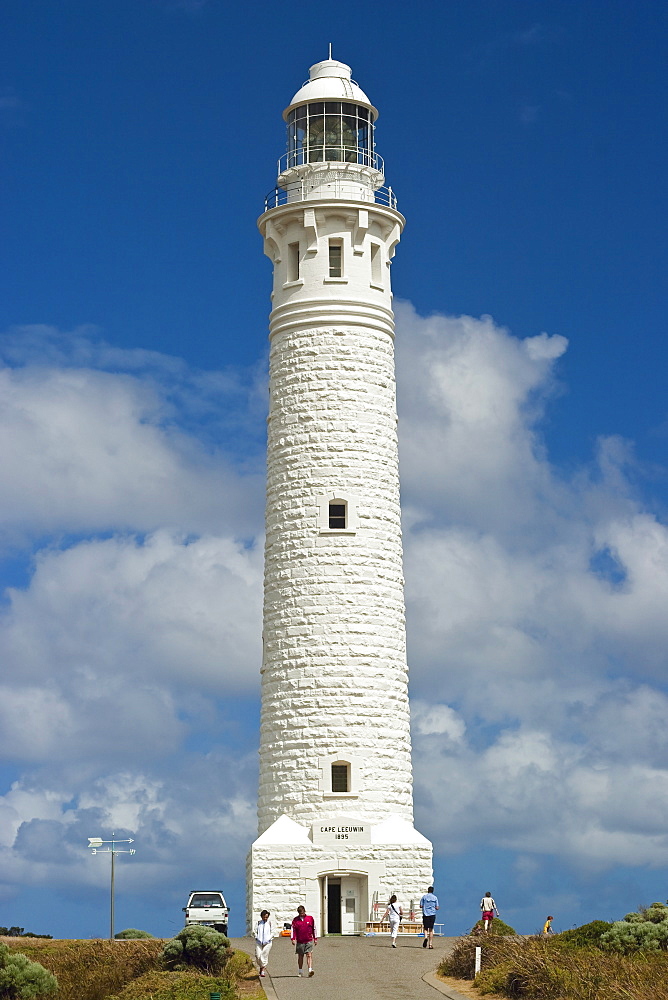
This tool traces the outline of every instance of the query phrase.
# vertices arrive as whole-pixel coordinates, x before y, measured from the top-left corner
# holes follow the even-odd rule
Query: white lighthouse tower
[[[278,184],[258,224],[274,268],[271,331],[259,807],[259,834],[248,857],[248,923],[267,907],[279,922],[291,919],[303,902],[322,933],[359,933],[395,892],[405,911],[432,879],[432,846],[414,827],[402,564],[390,263],[404,223],[374,147],[375,110],[345,64],[329,59],[316,64],[284,113],[288,132],[287,152],[279,162]]]

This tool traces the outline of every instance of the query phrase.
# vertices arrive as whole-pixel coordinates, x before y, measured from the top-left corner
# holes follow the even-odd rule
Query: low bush
[[[225,967],[225,973],[230,980],[239,980],[248,978],[250,974],[254,979],[257,974],[256,969],[250,956],[238,949],[237,951],[233,951]]]
[[[614,922],[601,938],[601,946],[606,950],[629,954],[640,951],[645,952],[668,950],[668,906],[657,902],[636,912],[628,913],[623,920]]]
[[[223,972],[232,953],[226,936],[210,928],[192,925],[185,928],[165,944],[162,955],[163,966],[169,971],[178,971],[196,969],[212,975]]]
[[[612,923],[607,921],[600,920],[596,920],[584,925],[561,932],[554,939],[560,946],[577,947],[601,947],[601,936],[612,927]]]
[[[159,972],[148,972],[127,984],[121,992],[108,998],[108,1000],[157,1000],[202,1000],[208,996],[210,992],[219,992],[222,1000],[235,1000],[236,994],[233,984],[227,978],[213,977],[200,973],[191,971],[169,972],[165,971]]]
[[[482,919],[476,922],[470,932],[472,934],[494,934],[508,936],[517,935],[515,929],[497,917],[490,922],[489,930],[485,933]]]
[[[132,928],[128,928],[115,934],[115,938],[120,940],[141,939],[153,939],[155,936],[146,931]]]
[[[23,954],[12,950],[4,944],[0,943],[0,997],[4,1000],[26,1000],[38,996],[43,996],[55,993],[58,987],[58,983],[54,975],[40,964],[31,960]]]
[[[58,1000],[105,1000],[111,994],[119,992],[130,981],[153,969],[159,969],[163,940],[112,941],[100,939],[88,940],[43,940],[22,938],[7,943],[12,952],[20,952],[42,965],[58,979]]]
[[[478,945],[482,947],[483,968],[499,964],[503,959],[505,945],[511,938],[501,935],[493,935],[488,932],[483,941],[480,936],[468,935],[458,940],[449,956],[444,959],[439,968],[441,974],[461,979],[473,979],[475,967],[475,950]]]
[[[475,979],[475,985],[484,994],[494,994],[525,1000],[649,1000],[668,1000],[668,953],[625,955],[605,952],[593,947],[563,947],[559,942],[560,935],[550,938],[488,937],[483,941],[469,937],[460,939],[451,955],[440,967],[441,974],[463,978],[473,979],[475,945],[482,944],[482,971]]]

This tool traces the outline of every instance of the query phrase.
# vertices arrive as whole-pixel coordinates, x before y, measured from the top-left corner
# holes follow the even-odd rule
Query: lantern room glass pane
[[[288,117],[288,165],[293,166],[310,162],[343,162],[373,165],[373,126],[368,109],[347,102],[329,101],[311,103],[292,110]]]
[[[325,132],[325,120],[323,116],[309,117],[308,122],[308,162],[321,162],[324,158]]]

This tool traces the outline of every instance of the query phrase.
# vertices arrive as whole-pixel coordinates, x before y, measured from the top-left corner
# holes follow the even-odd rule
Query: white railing
[[[348,163],[365,166],[384,173],[384,162],[382,157],[377,153],[358,147],[347,147],[338,145],[330,146],[307,146],[287,152],[280,157],[277,164],[279,174],[292,167],[303,166],[310,164],[318,165],[325,163],[333,165],[339,163],[343,164]]]
[[[372,920],[368,921],[355,921],[355,933],[359,935],[375,936],[380,935],[388,935],[392,932],[388,921]],[[402,922],[399,926],[399,933],[403,935],[411,935],[414,937],[422,937],[424,933],[421,920],[419,921],[408,921]],[[434,924],[434,935],[438,937],[443,935],[443,924]]]
[[[303,181],[288,185],[284,188],[276,187],[266,195],[264,202],[264,212],[290,203],[308,200],[313,201],[333,198],[360,201],[372,201],[376,204],[383,205],[392,209],[397,210],[397,198],[391,187],[385,185],[374,191],[352,181],[334,179],[325,186],[314,187]]]

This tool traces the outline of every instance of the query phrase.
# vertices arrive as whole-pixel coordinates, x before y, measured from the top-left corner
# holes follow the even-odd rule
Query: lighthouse
[[[406,913],[432,881],[432,844],[414,828],[397,437],[393,319],[390,267],[404,224],[393,190],[385,185],[384,162],[375,150],[374,133],[378,112],[351,76],[351,67],[331,58],[311,66],[309,78],[286,108],[287,151],[279,160],[277,186],[268,197],[258,224],[274,271],[270,322],[270,367],[258,835],[249,852],[247,871],[247,918],[249,927],[265,907],[279,923],[290,920],[301,903],[314,916],[320,933],[360,934],[380,915],[394,892]]]

